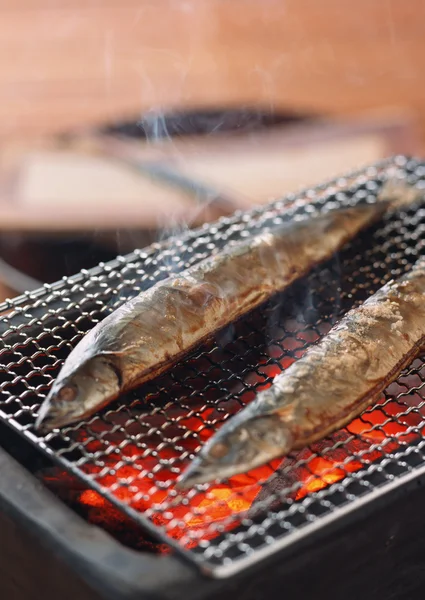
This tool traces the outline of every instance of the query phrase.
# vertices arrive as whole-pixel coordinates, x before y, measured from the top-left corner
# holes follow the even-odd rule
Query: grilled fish
[[[92,329],[70,353],[39,412],[36,426],[46,431],[77,421],[94,413],[126,391],[160,374],[189,350],[214,333],[289,285],[316,264],[331,257],[343,244],[372,222],[380,218],[384,212],[400,204],[409,203],[416,197],[410,187],[390,189],[383,186],[381,195],[375,203],[358,205],[352,208],[333,210],[320,216],[297,222],[291,222],[245,241],[230,245],[221,252],[197,264],[179,275],[163,280],[137,296],[109,315]]]
[[[304,356],[275,378],[271,387],[259,393],[254,401],[224,424],[208,442],[182,476],[178,484],[182,488],[238,474],[305,447],[348,423],[376,400],[379,395],[421,351],[425,343],[425,258],[421,258],[409,273],[396,281],[391,281],[366,300],[363,305],[348,312],[326,336],[307,350]]]

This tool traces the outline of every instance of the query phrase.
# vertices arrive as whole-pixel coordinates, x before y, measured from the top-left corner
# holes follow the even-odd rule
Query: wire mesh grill
[[[226,244],[284,220],[305,218],[311,213],[374,200],[382,182],[394,174],[419,187],[425,187],[425,163],[403,157],[398,157],[248,213],[239,213],[169,241],[132,254],[2,304],[0,360],[0,418],[143,525],[214,576],[226,576],[326,525],[348,511],[425,470],[425,443],[421,438],[425,420],[425,364],[416,359],[385,392],[379,402],[345,428],[300,452],[219,484],[201,485],[183,494],[174,489],[174,481],[204,442],[225,421],[326,332],[337,319],[352,306],[360,303],[387,281],[404,273],[423,251],[425,208],[417,206],[391,216],[358,236],[337,255],[267,303],[223,331],[163,375],[132,392],[88,420],[41,437],[32,428],[39,408],[64,359],[87,330],[129,297],[217,251]]]

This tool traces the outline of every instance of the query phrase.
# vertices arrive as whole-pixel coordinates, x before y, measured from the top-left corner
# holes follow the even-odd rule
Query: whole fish
[[[314,265],[329,258],[347,241],[390,209],[415,199],[417,194],[413,187],[384,185],[376,202],[338,210],[297,222],[289,222],[265,233],[226,247],[223,251],[206,259],[177,276],[167,278],[137,296],[109,315],[92,329],[70,353],[39,412],[36,426],[46,431],[77,421],[94,413],[126,391],[160,374],[192,348],[220,329],[260,304],[304,274]]]
[[[391,381],[419,355],[425,344],[425,258],[421,258],[409,273],[396,281],[391,281],[370,297],[358,308],[353,309],[316,344],[310,347],[302,357],[274,379],[270,388],[259,393],[254,401],[225,423],[207,443],[178,481],[178,486],[182,488],[233,476],[305,447],[348,423],[374,402]]]

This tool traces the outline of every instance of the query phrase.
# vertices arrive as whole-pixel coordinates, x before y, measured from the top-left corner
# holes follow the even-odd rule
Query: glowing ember
[[[97,492],[88,489],[82,492],[79,497],[79,500],[82,504],[95,507],[101,507],[105,506],[106,502],[105,498]]]
[[[160,413],[144,416],[140,423],[141,431],[130,432],[122,427],[116,427],[118,421],[107,425],[100,418],[93,421],[88,432],[79,430],[78,441],[83,442],[87,452],[102,456],[102,466],[94,466],[89,460],[83,468],[96,482],[119,500],[150,518],[155,524],[165,528],[168,535],[176,539],[181,539],[186,547],[193,547],[201,539],[211,539],[217,535],[216,524],[222,524],[222,531],[236,527],[247,513],[254,515],[255,507],[265,499],[270,507],[275,490],[283,490],[283,496],[298,501],[343,479],[347,474],[358,470],[397,448],[400,442],[407,442],[417,437],[424,410],[422,397],[417,393],[411,393],[407,398],[386,402],[384,395],[376,406],[354,420],[344,429],[293,456],[231,478],[227,484],[212,484],[204,491],[193,490],[182,492],[175,490],[173,483],[193,452],[213,434],[216,419],[223,419],[223,413],[210,407],[197,413],[178,407],[172,409],[172,421]],[[75,501],[92,510],[92,521],[102,525],[109,520],[125,519],[125,525],[130,528],[134,522],[127,518],[98,492],[88,489],[75,489],[66,474],[59,472],[62,488],[69,486],[69,493],[74,493]],[[244,382],[248,388],[237,403],[226,405],[226,411],[230,412],[251,401],[258,390],[270,386],[270,381],[294,360],[286,357],[280,364],[263,362]],[[398,395],[406,388],[394,383],[391,392]],[[166,443],[177,438],[179,443]]]
[[[299,500],[311,493],[316,492],[344,478],[347,473],[359,470],[362,466],[359,461],[352,461],[344,465],[344,469],[340,468],[339,463],[321,458],[313,458],[309,463],[309,469],[312,475],[303,480],[303,485],[296,495],[296,499]]]

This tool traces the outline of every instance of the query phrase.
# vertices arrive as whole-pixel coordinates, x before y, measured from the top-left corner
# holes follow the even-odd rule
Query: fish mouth
[[[211,461],[201,456],[196,457],[189,465],[185,471],[177,478],[175,485],[176,489],[188,489],[200,484],[212,483],[216,481],[222,481],[243,473],[247,473],[261,466],[267,465],[271,461],[277,458],[283,459],[289,449],[284,449],[277,447],[266,447],[259,451],[257,456],[252,460],[248,462],[237,462],[228,465],[218,464]],[[271,469],[270,477],[274,471]]]
[[[215,479],[212,476],[203,470],[201,466],[195,465],[191,465],[177,480],[175,486],[178,489],[185,490],[193,487],[196,485],[204,483],[209,483]]]
[[[39,432],[43,434],[49,433],[55,429],[68,425],[74,422],[79,418],[71,408],[65,412],[63,409],[59,410],[52,405],[48,399],[46,402],[42,404],[35,423],[35,429]]]

